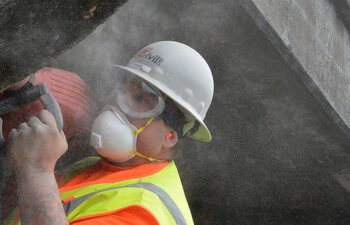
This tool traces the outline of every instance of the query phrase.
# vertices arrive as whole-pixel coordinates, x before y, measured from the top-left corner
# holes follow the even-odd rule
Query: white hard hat
[[[134,74],[150,83],[161,91],[174,101],[184,114],[188,122],[183,129],[183,134],[187,134],[190,137],[200,141],[211,141],[211,135],[207,127],[203,121],[211,103],[213,95],[214,87],[213,79],[211,71],[208,65],[201,55],[188,46],[178,42],[170,41],[162,41],[148,45],[136,54],[129,62],[126,66],[115,65]],[[195,125],[195,121],[198,121],[199,125],[198,129],[193,132],[187,132]]]

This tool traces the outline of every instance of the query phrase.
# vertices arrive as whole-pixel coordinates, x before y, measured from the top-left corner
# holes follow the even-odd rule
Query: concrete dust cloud
[[[349,142],[347,138],[328,116],[299,78],[299,74],[286,62],[275,43],[261,29],[263,16],[254,19],[237,1],[221,0],[217,1],[207,0],[166,1],[160,0],[130,0],[114,15],[84,40],[54,60],[50,61],[49,65],[78,73],[91,86],[93,95],[96,102],[104,98],[105,92],[118,82],[121,72],[110,65],[117,64],[124,65],[141,48],[150,43],[163,40],[173,40],[185,43],[198,51],[207,61],[213,73],[215,90],[212,106],[207,114],[206,121],[213,134],[213,140],[210,144],[195,143],[184,140],[176,160],[195,223],[200,224],[324,224],[350,224],[348,208],[350,196],[339,182],[344,183],[350,168]],[[323,4],[323,1],[309,1],[306,7],[316,15],[318,8],[312,4]],[[307,46],[301,45],[300,49],[307,50]]]

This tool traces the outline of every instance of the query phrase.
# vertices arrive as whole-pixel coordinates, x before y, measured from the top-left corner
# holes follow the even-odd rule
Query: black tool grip
[[[0,115],[13,111],[21,107],[39,99],[45,109],[49,111],[54,117],[56,121],[58,130],[62,132],[63,126],[63,118],[61,110],[59,105],[49,90],[46,83],[41,83],[37,85],[27,88],[23,91],[19,91],[16,95],[8,97],[4,99],[0,100]],[[2,131],[2,125],[3,121],[0,117],[0,152],[5,152],[1,150],[6,149],[7,143],[4,139]]]
[[[60,132],[63,127],[63,120],[61,110],[57,102],[50,92],[48,88],[46,83],[41,83],[37,85],[32,87],[31,87],[19,92],[15,95],[1,100],[0,103],[0,115],[2,115],[15,110],[39,99],[43,105],[45,109],[46,109],[53,115],[56,120],[57,126]]]
[[[41,83],[37,85],[27,89],[20,94],[21,103],[20,107],[34,101],[38,99],[40,99],[41,102],[44,108],[48,110],[54,117],[56,121],[58,130],[61,131],[63,127],[63,120],[62,113],[60,107],[55,99],[50,92],[48,88],[46,83]]]

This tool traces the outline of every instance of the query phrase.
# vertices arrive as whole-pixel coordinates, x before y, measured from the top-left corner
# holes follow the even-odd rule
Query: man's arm
[[[54,117],[48,111],[44,110],[39,113],[38,117],[32,117],[27,123],[23,123],[19,126],[18,130],[14,129],[10,132],[9,139],[9,158],[16,174],[20,216],[22,224],[48,224],[59,225],[68,224],[62,205],[54,175],[54,166],[58,159],[67,149],[67,143],[63,132],[58,131]]]
[[[20,212],[21,224],[68,224],[62,205],[54,175],[52,174],[40,171],[32,170],[25,173],[20,174],[16,173],[17,179],[18,199]]]

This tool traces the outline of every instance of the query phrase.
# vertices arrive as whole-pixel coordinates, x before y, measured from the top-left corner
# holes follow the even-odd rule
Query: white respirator
[[[137,128],[131,124],[119,109],[114,106],[109,105],[99,114],[92,124],[90,143],[102,157],[106,158],[112,161],[119,162],[123,162],[129,160],[136,155],[131,152],[136,151],[136,146],[137,134],[133,134],[133,131],[137,131]]]
[[[163,110],[165,105],[163,97],[160,92],[139,79],[133,78],[126,81],[123,86],[125,88],[120,88],[112,91],[107,99],[107,104],[101,112],[93,122],[92,125],[90,140],[90,145],[95,148],[99,155],[113,162],[125,162],[137,155],[147,159],[150,161],[164,161],[148,157],[138,152],[136,147],[138,134],[144,130]],[[135,118],[144,118],[148,120],[141,128],[137,128],[129,121],[125,115]]]

